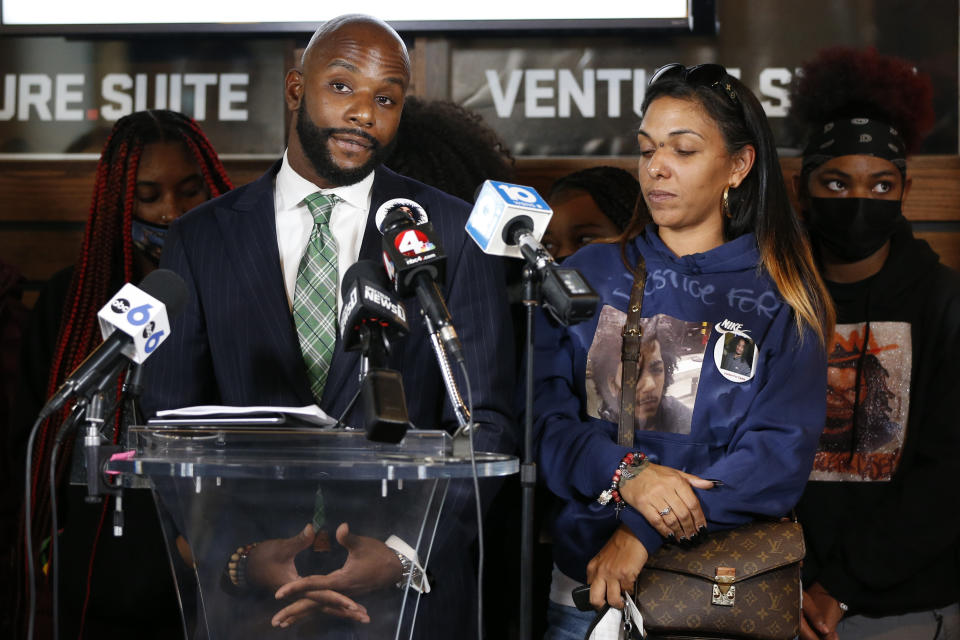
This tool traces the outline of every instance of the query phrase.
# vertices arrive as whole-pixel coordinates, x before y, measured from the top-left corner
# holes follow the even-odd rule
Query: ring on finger
[[[668,504],[668,506],[666,506],[658,512],[661,517],[667,516],[667,515],[671,513],[671,508]]]

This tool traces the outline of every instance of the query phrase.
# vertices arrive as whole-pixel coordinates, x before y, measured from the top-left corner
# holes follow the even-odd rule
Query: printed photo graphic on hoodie
[[[889,481],[899,463],[906,434],[910,395],[912,354],[910,324],[903,322],[873,322],[837,325],[828,359],[827,400],[826,424],[819,443],[810,480],[829,481]]]
[[[742,324],[725,320],[716,325],[715,329],[722,337],[716,342],[714,350],[714,361],[721,375],[728,380],[740,383],[753,379],[758,357],[758,352],[755,342],[749,335],[749,330],[744,329]]]
[[[690,434],[692,415],[703,361],[711,327],[708,323],[682,321],[662,313],[649,318],[642,318],[641,368],[638,374],[635,409],[637,427],[644,430],[685,434]],[[621,363],[622,333],[627,314],[609,305],[604,305],[600,312],[596,331],[587,356],[586,375],[587,415],[615,423],[619,421],[621,378],[622,368]]]

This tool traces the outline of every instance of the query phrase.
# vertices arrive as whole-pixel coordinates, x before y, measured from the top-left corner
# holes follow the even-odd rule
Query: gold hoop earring
[[[730,185],[727,185],[724,190],[722,195],[721,208],[723,215],[727,218],[732,218],[729,203],[729,195]]]

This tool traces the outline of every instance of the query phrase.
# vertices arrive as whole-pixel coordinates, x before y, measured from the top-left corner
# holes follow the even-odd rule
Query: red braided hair
[[[181,142],[197,164],[210,197],[215,197],[233,188],[232,184],[211,143],[193,120],[179,113],[165,110],[135,112],[118,120],[104,146],[97,168],[95,185],[79,259],[76,263],[52,360],[47,395],[52,395],[75,368],[102,342],[96,315],[117,287],[134,279],[134,248],[131,231],[135,201],[135,192],[140,160],[144,147],[157,142]],[[56,432],[70,410],[66,408],[45,421],[39,430],[33,454],[33,472],[31,480],[32,527],[35,554],[40,548],[41,541],[51,534],[49,482],[50,458]],[[58,486],[62,483],[71,463],[73,439],[68,437],[58,455],[56,474]],[[119,435],[120,416],[118,411],[112,436],[115,442]]]

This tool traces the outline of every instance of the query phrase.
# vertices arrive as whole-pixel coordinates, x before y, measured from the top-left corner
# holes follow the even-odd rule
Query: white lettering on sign
[[[134,111],[132,99],[125,91],[129,91],[133,85],[133,81],[128,74],[111,73],[104,76],[101,86],[101,94],[103,99],[116,104],[102,104],[100,112],[104,119],[114,121]]]
[[[551,69],[530,69],[525,72],[525,114],[527,118],[553,118],[556,114],[555,107],[540,105],[540,100],[553,100],[555,96],[554,87],[540,84],[554,81],[556,73]]]
[[[206,119],[206,105],[207,87],[217,84],[217,74],[184,74],[183,79],[184,85],[190,87],[194,87],[194,120],[202,121]]]
[[[0,120],[7,121],[12,119],[16,112],[16,105],[15,100],[17,92],[16,90],[17,76],[13,74],[8,74],[4,76],[4,98],[0,107]]]
[[[533,68],[529,69],[512,69],[502,77],[498,70],[488,69],[484,72],[497,117],[503,119],[511,119],[518,102],[522,105],[524,118],[569,118],[577,114],[584,118],[606,117],[617,118],[625,116],[624,106],[628,105],[634,115],[640,116],[649,72],[644,69],[608,68],[582,70]],[[783,67],[769,67],[761,70],[758,77],[758,95],[767,117],[785,117],[790,105],[788,87],[796,71]],[[740,68],[730,67],[727,72],[733,77],[740,78]]]
[[[40,120],[47,121],[52,120],[52,115],[48,105],[52,94],[52,82],[49,76],[42,74],[23,74],[20,76],[18,110],[18,120],[24,121],[29,119],[31,106],[35,109],[37,116]]]
[[[133,112],[153,108],[180,111],[200,122],[214,116],[220,121],[248,121],[248,101],[249,73],[136,74],[108,73],[99,78],[93,86],[98,95],[88,96],[88,77],[79,73],[51,74],[24,73],[20,74],[4,74],[0,83],[0,121],[20,120],[61,121],[103,120],[114,121]],[[208,108],[216,97],[216,115]]]
[[[594,70],[584,70],[582,84],[578,83],[572,72],[566,69],[561,69],[558,73],[558,92],[559,96],[558,115],[563,118],[571,117],[571,100],[576,104],[577,108],[583,117],[591,118],[595,116],[595,75]]]
[[[506,89],[501,86],[497,71],[488,69],[485,73],[494,103],[495,109],[499,118],[507,118],[511,117],[513,106],[516,100],[522,80],[523,72],[518,70],[511,70]]]
[[[247,100],[247,92],[246,88],[249,84],[249,74],[245,73],[220,74],[218,105],[218,120],[223,121],[246,121],[248,117],[248,110],[243,108]]]
[[[84,78],[83,74],[58,74],[56,80],[54,119],[58,121],[82,121],[84,116],[82,105]]]
[[[789,86],[793,75],[788,68],[766,68],[759,74],[759,91],[763,98],[761,102],[767,117],[786,117],[790,103],[789,96]]]
[[[630,69],[601,69],[597,71],[597,79],[607,83],[608,107],[607,115],[612,118],[620,117],[621,113],[620,105],[621,99],[620,84],[624,81],[630,80],[632,75]]]

